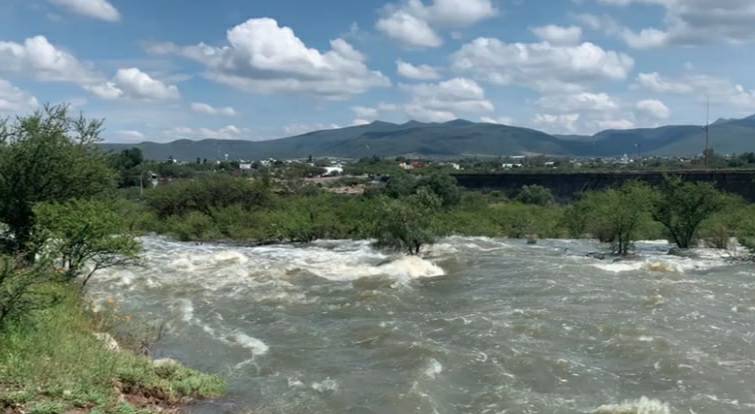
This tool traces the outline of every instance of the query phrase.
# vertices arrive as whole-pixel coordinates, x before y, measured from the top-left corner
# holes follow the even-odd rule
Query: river
[[[452,237],[435,244],[422,259],[393,256],[376,251],[366,242],[326,241],[307,246],[240,247],[224,245],[181,243],[158,237],[145,237],[143,266],[105,270],[97,275],[90,289],[94,301],[116,300],[122,310],[150,323],[164,322],[167,330],[155,349],[156,357],[172,357],[194,368],[222,375],[230,385],[225,399],[191,407],[194,413],[429,413],[590,413],[653,414],[754,413],[755,405],[755,266],[728,261],[725,251],[697,250],[695,259],[667,255],[670,246],[661,242],[638,242],[639,257],[617,263],[585,256],[601,246],[589,241],[556,240],[528,246],[524,241]]]

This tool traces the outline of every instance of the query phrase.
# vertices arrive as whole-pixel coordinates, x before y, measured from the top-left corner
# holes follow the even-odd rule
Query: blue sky
[[[755,2],[748,0],[334,0],[230,0],[202,1],[166,0],[4,0],[0,5],[0,115],[27,113],[46,103],[67,102],[88,116],[106,118],[105,138],[111,142],[168,141],[179,138],[270,139],[326,128],[350,126],[376,120],[441,122],[457,118],[532,127],[554,133],[593,133],[604,129],[704,122],[706,95],[711,101],[712,118],[745,116],[755,113]]]

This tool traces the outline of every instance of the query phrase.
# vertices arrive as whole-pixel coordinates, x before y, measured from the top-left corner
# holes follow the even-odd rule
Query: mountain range
[[[434,158],[490,157],[541,154],[545,155],[585,157],[594,156],[608,157],[626,154],[634,155],[685,156],[700,154],[705,146],[705,127],[690,125],[664,126],[653,128],[602,131],[592,136],[574,135],[552,135],[532,129],[504,125],[457,120],[444,123],[423,123],[415,121],[399,124],[377,121],[370,124],[330,130],[317,131],[297,136],[266,141],[228,140],[207,139],[195,141],[183,139],[167,143],[144,142],[137,144],[103,144],[106,150],[115,151],[133,147],[141,148],[146,159],[165,160],[171,157],[178,160],[193,160],[197,158],[222,159],[226,155],[233,160],[288,159],[312,157],[327,157],[358,158],[370,156],[388,157],[399,156]],[[719,120],[710,126],[710,146],[718,153],[729,154],[755,151],[755,115],[747,118]]]

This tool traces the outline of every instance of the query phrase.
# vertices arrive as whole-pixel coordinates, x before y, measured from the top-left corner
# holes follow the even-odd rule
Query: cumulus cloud
[[[169,43],[152,45],[148,50],[160,54],[176,54],[201,63],[207,67],[207,78],[240,90],[255,93],[294,93],[309,94],[331,99],[342,99],[365,92],[376,87],[390,86],[390,81],[381,73],[367,68],[365,56],[343,39],[331,40],[331,49],[325,52],[307,47],[291,28],[278,25],[276,20],[268,18],[251,19],[228,30],[227,35],[228,45],[221,47],[210,46],[202,43],[192,46],[179,46]]]
[[[603,80],[612,80],[617,81],[626,79],[634,65],[634,60],[628,55],[613,51],[607,51],[592,43],[586,42],[579,45],[556,45],[549,42],[529,43],[507,43],[494,38],[478,38],[464,46],[452,55],[452,66],[454,70],[497,85],[523,85],[539,91],[565,90],[570,91],[583,90],[585,84]]]
[[[493,103],[486,99],[484,90],[475,81],[463,78],[457,78],[437,83],[426,83],[414,85],[402,85],[402,88],[410,94],[411,100],[405,107],[406,114],[412,119],[430,122],[442,122],[456,119],[462,116],[493,112],[495,109]]]
[[[184,127],[176,127],[163,131],[163,135],[168,139],[189,139],[193,140],[202,139],[226,139],[230,140],[235,139],[249,139],[251,132],[248,128],[241,128],[234,125],[228,125],[218,129],[207,128],[203,127],[198,128]]]
[[[495,105],[486,98],[484,89],[474,81],[466,78],[456,78],[440,82],[413,84],[401,84],[399,88],[407,94],[407,101],[397,104],[381,103],[374,107],[357,106],[352,108],[356,117],[353,124],[364,124],[387,117],[397,117],[416,120],[422,122],[444,122],[464,117],[475,118],[486,116],[495,111]]]
[[[671,111],[662,101],[653,99],[637,101],[636,107],[636,111],[639,117],[654,120],[665,120],[671,117]]]
[[[571,26],[567,27],[555,25],[545,25],[547,26],[536,27],[531,29],[534,34],[542,40],[555,44],[564,44],[568,45],[579,44],[582,38],[582,29],[577,26]]]
[[[580,118],[580,114],[576,113],[570,114],[562,114],[558,115],[550,114],[536,114],[532,122],[547,131],[558,133],[573,133],[577,132],[577,123]]]
[[[120,20],[120,14],[116,8],[106,0],[48,0],[52,3],[68,10],[71,12],[92,18],[110,22],[115,22]]]
[[[39,103],[35,97],[11,84],[11,83],[3,79],[0,79],[0,113],[12,114],[29,112],[34,110],[39,107]]]
[[[336,129],[340,128],[339,124],[330,123],[332,124],[315,123],[311,124],[303,123],[295,123],[284,126],[283,131],[286,136],[293,136],[305,134],[311,132]]]
[[[133,130],[120,130],[113,133],[112,141],[118,142],[129,143],[139,143],[145,141],[145,135],[139,131]]]
[[[392,39],[396,40],[409,47],[440,47],[444,41],[438,31],[444,29],[466,27],[495,16],[498,12],[490,0],[433,0],[427,5],[421,0],[407,0],[398,5],[392,3],[383,10],[383,16],[376,22],[376,28]]]
[[[397,66],[397,72],[402,76],[409,79],[420,80],[436,80],[440,78],[440,75],[436,69],[428,65],[414,65],[410,63],[399,60],[396,62]]]
[[[581,92],[574,93],[558,93],[544,96],[538,99],[535,104],[539,112],[533,121],[536,125],[545,128],[548,132],[561,133],[593,133],[606,129],[624,129],[634,127],[636,119],[632,111],[634,108],[605,93]]]
[[[233,107],[214,107],[208,104],[199,102],[195,102],[190,105],[193,112],[211,115],[234,116],[238,114]]]
[[[179,99],[180,95],[178,88],[174,85],[168,85],[156,79],[136,68],[127,68],[118,70],[112,80],[104,83],[96,84],[87,86],[86,89],[98,96],[104,99],[116,99],[121,98],[150,101]]]
[[[672,45],[697,45],[721,41],[732,43],[750,43],[755,42],[755,28],[752,23],[755,19],[755,3],[749,0],[598,0],[598,2],[609,5],[624,6],[636,3],[643,4],[656,5],[665,8],[664,27],[649,27],[636,31],[623,27],[619,28],[613,27],[610,31],[621,36],[631,47],[642,48],[658,47]]]
[[[484,116],[480,118],[480,122],[487,123],[503,125],[513,125],[515,122],[513,118],[506,116],[491,117],[487,116]]]
[[[665,94],[688,95],[693,96],[700,100],[708,98],[711,102],[723,105],[730,105],[745,111],[752,111],[755,107],[755,90],[747,88],[730,80],[703,74],[688,73],[676,78],[663,76],[656,72],[650,73],[640,73],[637,78],[636,85],[648,91]]]
[[[82,85],[90,84],[97,81],[99,77],[88,65],[84,64],[71,54],[52,45],[45,37],[40,35],[28,38],[22,43],[18,43],[6,41],[0,41],[0,71],[19,73],[43,81],[51,81],[70,82]]]

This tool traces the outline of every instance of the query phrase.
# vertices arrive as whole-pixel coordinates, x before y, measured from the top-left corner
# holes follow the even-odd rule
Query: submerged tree
[[[434,214],[441,206],[442,202],[437,195],[425,188],[421,188],[416,194],[398,200],[386,199],[383,204],[380,216],[375,226],[374,235],[377,240],[376,246],[404,252],[410,255],[419,255],[423,246],[434,242],[437,234],[433,227],[432,219]]]
[[[699,227],[706,220],[726,207],[726,196],[708,183],[699,183],[685,182],[676,176],[666,179],[659,189],[658,195],[654,199],[652,205],[652,212],[653,218],[664,226],[671,240],[680,248],[685,249],[691,247],[696,238]]]
[[[103,121],[69,117],[67,106],[49,106],[27,117],[19,118],[14,122],[0,122],[0,222],[7,226],[6,245],[9,250],[17,252],[28,250],[35,221],[34,205],[43,202],[60,202],[77,198],[86,198],[113,188],[114,174],[108,166],[106,156],[97,148]]]
[[[630,182],[617,189],[611,189],[604,191],[587,193],[577,204],[574,211],[580,211],[587,215],[584,222],[585,230],[604,242],[611,243],[614,253],[621,255],[627,255],[637,234],[643,223],[649,221],[649,210],[653,192],[648,186],[637,182]]]

